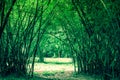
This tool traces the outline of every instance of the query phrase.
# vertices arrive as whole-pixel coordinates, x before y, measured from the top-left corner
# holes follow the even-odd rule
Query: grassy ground
[[[74,67],[72,63],[72,59],[70,58],[45,58],[45,63],[35,63],[35,74],[43,78],[55,80],[101,80],[97,77],[83,74],[77,75],[74,74]]]
[[[32,78],[29,78],[25,77],[27,78],[19,77],[20,78],[16,77],[10,76],[2,78],[0,78],[0,80],[101,80],[95,77],[96,76],[91,76],[83,74],[77,75],[74,74],[74,68],[72,63],[72,59],[70,58],[45,58],[45,62],[43,63],[35,63],[34,71],[35,69],[34,75],[36,75]]]

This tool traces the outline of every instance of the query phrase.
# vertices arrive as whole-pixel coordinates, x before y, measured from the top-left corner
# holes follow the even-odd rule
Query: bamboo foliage
[[[0,29],[0,39],[1,37],[1,36],[6,25],[8,21],[8,19],[13,8],[17,0],[13,0],[12,2],[12,6],[11,4],[10,7],[7,11],[7,13],[5,11],[5,6],[8,4],[4,3],[7,1],[0,1],[1,6],[0,11],[1,18],[0,21],[1,21],[0,24],[1,22]],[[6,15],[4,14],[6,13]]]
[[[98,24],[100,23],[96,24],[97,22],[95,22],[100,19],[101,19],[99,15],[97,19],[96,15],[95,17],[91,16],[94,15],[92,12],[88,13],[86,12],[90,11],[85,9],[87,8],[85,7],[84,9],[85,4],[84,3],[88,4],[86,6],[90,5],[88,6],[90,7],[86,7],[89,9],[91,8],[92,9],[90,6],[93,4],[89,5],[91,3],[86,1],[72,0],[72,2],[75,7],[76,11],[77,11],[81,21],[83,22],[86,32],[89,36],[89,38],[84,39],[85,43],[82,43],[83,47],[82,53],[78,53],[81,54],[85,54],[81,57],[83,57],[82,61],[84,62],[82,63],[84,72],[88,71],[86,72],[89,73],[102,74],[104,79],[107,80],[111,79],[112,78],[118,77],[119,73],[119,68],[115,67],[116,63],[120,63],[119,62],[115,62],[116,58],[115,54],[118,54],[120,52],[113,52],[115,51],[119,51],[119,48],[117,48],[115,50],[115,46],[117,47],[116,43],[119,41],[117,34],[116,29],[117,29],[119,33],[120,29],[119,27],[117,27],[118,21],[115,19],[117,21],[117,23],[113,23],[113,20],[114,18],[111,16],[117,13],[110,13],[104,1],[102,0],[100,0],[101,3],[103,7],[104,8],[100,7],[103,12],[105,13],[101,13],[101,15],[103,15],[106,17],[102,19],[106,21],[104,22],[102,22],[102,20],[100,25]],[[94,7],[95,7],[99,6],[97,5],[98,1],[93,1],[91,2],[96,4],[95,5],[95,6],[92,8],[95,10]],[[91,24],[92,17],[94,18],[93,22]],[[99,10],[95,13],[97,13],[99,14]],[[88,36],[86,35],[82,34],[84,35],[82,36]],[[105,19],[109,19],[110,20],[105,20]],[[91,19],[88,18],[90,17]],[[108,30],[109,27],[109,32]],[[118,41],[113,41],[116,40]],[[105,12],[103,11],[107,11]],[[90,16],[88,16],[89,14]],[[112,32],[112,36],[111,34]],[[114,44],[114,48],[113,46]],[[79,60],[78,62],[80,62]],[[117,72],[116,70],[117,68]],[[79,66],[78,67],[79,69]]]
[[[59,1],[49,0],[46,1],[42,0],[33,0],[35,1],[29,0],[24,1],[22,0],[12,0],[8,1],[6,0],[4,1],[0,1],[0,54],[0,74],[5,75],[15,73],[20,74],[25,76],[28,72],[28,75],[33,76],[35,58],[41,47],[44,48],[40,45],[42,44],[43,46],[46,42],[48,46],[49,45],[47,41],[49,41],[50,40],[46,40],[44,34],[48,32],[48,33],[53,31],[54,32],[49,35],[53,36],[61,41],[60,44],[61,46],[61,43],[68,46],[69,44],[70,51],[74,62],[75,72],[92,74],[101,75],[103,79],[108,80],[113,79],[120,76],[120,67],[119,69],[120,63],[120,49],[119,44],[120,46],[120,40],[119,36],[120,32],[120,15],[119,0],[64,0]],[[60,37],[55,35],[57,33],[52,30],[56,30],[57,29],[61,29],[61,31],[64,35],[64,41],[61,40]],[[30,60],[32,60],[32,63],[30,63]],[[40,55],[43,56],[42,52]],[[6,5],[10,2],[8,6]]]
[[[49,3],[50,5],[50,1],[46,1],[40,0],[42,1],[36,0],[35,2],[31,2],[28,4],[27,5],[27,1],[17,1],[17,3],[15,5],[8,18],[8,23],[5,24],[5,27],[3,33],[2,33],[3,35],[0,40],[0,61],[1,59],[0,66],[0,75],[6,76],[7,75],[13,74],[25,76],[28,74],[28,75],[33,76],[34,68],[34,62],[40,41],[41,40],[43,35],[47,28],[47,26],[43,26],[47,24],[48,24],[49,16],[53,15],[52,14],[51,12],[47,14],[49,14],[43,22],[43,13],[47,10]],[[30,62],[31,56],[33,59],[32,66],[30,66]],[[33,6],[29,5],[31,4],[35,4]],[[47,3],[48,3],[47,6],[44,4]],[[1,30],[1,26],[0,28]],[[35,48],[32,48],[33,47]],[[31,67],[28,67],[29,66]]]

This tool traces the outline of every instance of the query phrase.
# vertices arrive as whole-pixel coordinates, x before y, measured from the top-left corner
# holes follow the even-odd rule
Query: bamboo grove
[[[3,76],[6,75],[13,73],[20,75],[26,76],[26,73],[28,73],[28,75],[33,76],[34,66],[34,62],[37,51],[38,50],[40,41],[43,35],[46,30],[46,24],[48,24],[50,20],[53,16],[52,12],[53,10],[51,7],[48,11],[47,9],[49,5],[49,1],[45,1],[41,0],[42,1],[36,0],[35,2],[30,0],[26,1],[18,0],[20,1],[13,0],[7,1],[7,0],[5,1],[1,1],[1,6],[2,4],[1,11],[1,23],[0,30],[2,34],[0,41],[0,62],[0,72]],[[49,16],[44,17],[44,19],[43,19],[42,15],[43,16],[45,11],[49,12],[44,14]],[[30,66],[29,63],[30,57],[32,57],[32,63]],[[51,6],[54,7],[55,5]],[[29,70],[26,69],[29,68]],[[16,5],[15,3],[16,1]],[[4,28],[4,32],[3,30]],[[32,48],[31,46],[32,44]],[[9,4],[10,3],[12,4]],[[34,6],[31,6],[32,5]],[[36,27],[37,26],[39,27]]]
[[[76,0],[72,0],[72,2],[77,12],[84,27],[85,31],[85,32],[79,34],[85,34],[80,36],[82,36],[82,39],[79,38],[79,39],[75,41],[78,42],[79,50],[76,54],[78,55],[77,63],[78,67],[78,72],[82,71],[86,73],[89,73],[101,74],[105,80],[108,80],[118,76],[120,76],[120,67],[119,69],[120,63],[119,64],[120,56],[120,48],[119,44],[120,40],[119,38],[120,30],[120,19],[119,10],[118,6],[120,2],[119,1],[109,0],[108,4],[107,1],[99,0],[94,1],[94,0],[89,1],[87,0],[82,1]],[[78,36],[77,34],[74,35]],[[84,4],[85,3],[87,4]]]
[[[20,0],[0,0],[0,75],[4,75],[3,76],[15,73],[16,74],[26,76],[26,75],[33,76],[35,59],[36,56],[39,51],[39,48],[41,48],[41,44],[44,45],[43,38],[45,34],[56,27],[60,27],[65,36],[64,37],[64,41],[61,40],[64,44],[65,45],[69,46],[70,50],[70,55],[72,56],[74,64],[74,69],[78,74],[83,73],[99,75],[101,76],[101,79],[108,80],[110,80],[116,78],[120,78],[120,23],[120,7],[119,9],[120,1],[118,0],[59,0],[61,1],[53,0],[24,0],[26,1]],[[48,33],[50,34],[54,36],[54,34]],[[32,63],[31,61],[32,58]]]

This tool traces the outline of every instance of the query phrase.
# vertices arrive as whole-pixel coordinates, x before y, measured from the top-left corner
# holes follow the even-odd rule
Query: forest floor
[[[48,80],[52,79],[50,80],[101,80],[97,77],[83,74],[77,75],[75,75],[74,71],[74,67],[72,63],[72,59],[70,58],[45,58],[45,63],[35,63],[35,68],[34,68],[35,70],[35,74],[40,77],[45,79],[45,80],[49,79]]]
[[[16,78],[12,76],[9,76],[4,78],[0,78],[0,80],[101,80],[100,79],[99,77],[83,74],[77,75],[74,73],[74,67],[72,61],[72,59],[70,58],[45,58],[44,60],[46,61],[43,63],[38,63],[36,59],[36,62],[34,68],[34,76],[33,78],[29,78],[29,79],[28,78],[24,78],[22,77]]]

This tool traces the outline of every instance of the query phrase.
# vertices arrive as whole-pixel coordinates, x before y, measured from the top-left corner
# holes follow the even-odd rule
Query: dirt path
[[[41,72],[46,71],[74,71],[74,68],[72,64],[48,64],[42,63],[39,63],[35,64],[35,69],[34,67],[35,71],[43,71]]]
[[[81,75],[83,74],[76,76],[77,75],[73,75],[74,69],[73,65],[71,64],[50,64],[40,63],[36,63],[35,66],[35,73],[41,77],[43,78],[55,80],[98,80],[100,79],[95,79],[95,77],[93,77],[86,75]]]

